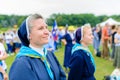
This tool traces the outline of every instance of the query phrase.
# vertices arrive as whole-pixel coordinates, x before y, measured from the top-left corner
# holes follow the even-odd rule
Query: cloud
[[[101,15],[103,14],[108,15],[119,14],[120,12],[120,5],[119,7],[120,0],[0,0],[0,7],[1,5],[0,12],[2,14],[9,14],[26,15],[31,14],[37,12],[37,13],[41,13],[44,17],[48,17],[50,15],[54,13],[64,13],[69,14],[74,13],[78,14],[83,13],[92,13],[96,15]]]

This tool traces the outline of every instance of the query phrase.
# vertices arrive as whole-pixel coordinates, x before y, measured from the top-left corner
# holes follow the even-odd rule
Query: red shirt
[[[108,28],[105,26],[102,30],[102,42],[104,42],[104,40],[108,40],[109,38]]]

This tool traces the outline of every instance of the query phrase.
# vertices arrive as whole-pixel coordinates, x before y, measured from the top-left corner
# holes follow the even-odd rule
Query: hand
[[[3,76],[4,80],[8,80],[8,77],[7,73],[4,73]]]

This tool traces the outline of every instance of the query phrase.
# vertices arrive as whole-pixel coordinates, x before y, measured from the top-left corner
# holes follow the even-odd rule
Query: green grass
[[[97,57],[93,54],[95,61],[96,65],[96,69],[95,76],[97,80],[103,80],[104,76],[106,75],[110,75],[114,69],[113,65],[111,64],[114,62],[107,60],[103,59],[99,57]],[[59,61],[62,67],[63,67],[63,62],[64,54],[64,46],[61,47],[63,48],[61,48],[56,52],[55,53],[55,54]],[[6,61],[8,68],[8,72],[9,70],[11,65],[15,58],[15,55],[11,55],[13,56],[9,56],[6,60]],[[90,45],[90,49],[93,53],[93,49]],[[64,69],[65,68],[63,68],[63,69]],[[67,75],[67,74],[66,73],[66,75]]]
[[[9,56],[6,60],[7,68],[7,72],[9,72],[11,66],[15,58],[15,55],[13,55]]]
[[[93,54],[95,61],[96,65],[96,69],[95,76],[97,80],[103,80],[103,79],[105,75],[110,75],[114,69],[113,64],[113,62],[109,60],[104,59],[99,57],[97,57]],[[92,53],[94,52],[93,47],[91,46],[89,47]],[[102,47],[99,48],[102,49]],[[111,49],[110,50],[111,52]]]

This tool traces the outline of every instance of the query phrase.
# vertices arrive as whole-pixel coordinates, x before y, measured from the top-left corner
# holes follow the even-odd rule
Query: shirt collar
[[[33,47],[30,43],[29,47],[37,52],[42,55],[44,55],[43,48],[44,47],[39,48]]]

